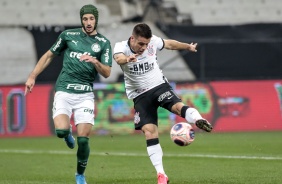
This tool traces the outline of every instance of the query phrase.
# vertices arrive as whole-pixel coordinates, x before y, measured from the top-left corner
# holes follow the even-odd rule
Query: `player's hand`
[[[90,62],[94,64],[99,61],[96,59],[96,58],[89,55],[83,55],[80,57],[80,61],[89,62]]]
[[[197,52],[196,46],[197,48],[197,43],[193,43],[193,41],[190,45],[189,43],[190,48],[189,46],[189,51],[196,52]]]
[[[35,84],[35,79],[29,77],[25,84],[25,95],[24,93],[25,97],[28,93],[31,93],[33,88]]]
[[[127,63],[130,62],[136,62],[137,60],[137,58],[138,54],[133,54],[127,57]]]

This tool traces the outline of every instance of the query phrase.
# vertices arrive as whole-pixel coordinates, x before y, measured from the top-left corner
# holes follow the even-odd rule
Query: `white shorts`
[[[53,105],[53,120],[57,115],[64,114],[68,115],[70,119],[73,112],[74,117],[74,121],[75,125],[79,124],[80,123],[90,123],[94,126],[94,106],[95,108],[94,101],[94,93],[74,94],[73,94],[60,91],[55,93],[55,95]]]

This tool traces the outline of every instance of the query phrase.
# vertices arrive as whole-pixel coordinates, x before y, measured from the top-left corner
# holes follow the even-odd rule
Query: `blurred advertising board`
[[[214,132],[264,131],[282,131],[282,80],[253,80],[251,81],[214,81],[206,83],[171,83],[176,92],[186,105],[193,106],[199,110],[201,114],[213,124],[214,128]],[[0,137],[28,137],[49,136],[54,134],[54,127],[52,117],[53,89],[53,85],[49,84],[37,84],[30,95],[24,96],[24,85],[10,86],[0,86]],[[126,97],[123,83],[106,84],[100,83],[95,83],[95,124],[93,128],[93,134],[125,134],[140,133],[135,131],[133,122],[134,114],[133,102]],[[173,124],[179,122],[186,120],[169,112],[159,107],[159,133],[168,132]],[[76,131],[75,126],[73,126],[74,132]],[[73,125],[73,118],[71,122]]]

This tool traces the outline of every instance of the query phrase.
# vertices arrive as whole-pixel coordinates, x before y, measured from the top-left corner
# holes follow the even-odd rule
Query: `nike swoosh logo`
[[[154,154],[149,155],[149,157],[150,157],[156,153],[152,153]]]
[[[166,99],[171,99],[174,95],[171,96]]]

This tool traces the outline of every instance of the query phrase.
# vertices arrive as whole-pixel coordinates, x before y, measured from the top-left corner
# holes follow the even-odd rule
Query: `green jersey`
[[[70,93],[85,93],[93,91],[93,83],[98,73],[93,64],[88,62],[84,62],[78,61],[82,55],[89,55],[95,58],[105,65],[112,66],[112,51],[110,41],[104,36],[98,33],[96,35],[90,36],[83,32],[81,27],[76,29],[71,29],[63,31],[60,35],[57,40],[54,44],[50,49],[50,51],[59,56],[63,51],[64,53],[63,66],[59,76],[56,82],[55,91],[62,91]]]

